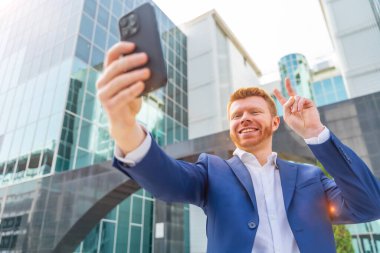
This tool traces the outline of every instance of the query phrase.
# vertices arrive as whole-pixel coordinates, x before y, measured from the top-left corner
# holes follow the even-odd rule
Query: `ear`
[[[272,118],[272,132],[274,132],[279,128],[280,122],[280,117],[278,116],[276,116]]]

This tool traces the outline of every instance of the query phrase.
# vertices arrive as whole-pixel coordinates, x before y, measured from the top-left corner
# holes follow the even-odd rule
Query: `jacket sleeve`
[[[378,181],[367,166],[350,148],[346,146],[332,133],[328,141],[318,145],[309,145],[310,148],[318,160],[319,160],[334,179],[332,180],[323,175],[322,178],[322,183],[329,202],[329,213],[333,223],[343,224],[363,222],[368,222],[373,220],[380,219],[380,186]]]
[[[193,204],[204,208],[207,183],[207,154],[201,154],[197,163],[191,163],[174,159],[168,156],[158,145],[153,139],[151,146],[146,156],[138,163],[134,166],[130,167],[114,157],[112,165],[137,182],[140,186],[150,192],[155,197],[167,202],[180,202]]]

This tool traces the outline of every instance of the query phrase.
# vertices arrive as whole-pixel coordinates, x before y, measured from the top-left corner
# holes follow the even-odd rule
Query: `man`
[[[372,221],[380,218],[380,189],[379,184],[362,160],[350,149],[343,144],[321,123],[318,111],[313,102],[295,95],[288,80],[287,89],[290,97],[287,101],[277,89],[274,93],[284,107],[284,119],[288,126],[307,142],[313,153],[335,179],[331,181],[315,166],[292,163],[279,159],[272,149],[272,137],[280,123],[274,103],[270,96],[259,88],[240,89],[233,94],[228,105],[228,114],[230,125],[230,136],[236,147],[233,158],[227,161],[212,155],[202,154],[196,164],[175,160],[166,155],[140,125],[135,120],[141,106],[141,100],[138,96],[144,88],[144,80],[149,79],[149,70],[145,68],[138,70],[134,68],[144,65],[149,58],[143,53],[133,53],[135,45],[127,42],[115,45],[106,55],[104,72],[97,82],[98,96],[109,118],[110,133],[116,144],[114,166],[135,180],[156,197],[169,202],[184,202],[194,204],[201,207],[207,215],[207,231],[208,241],[207,252],[212,253],[234,252],[243,253],[265,253],[270,252],[292,253],[335,252],[335,247],[331,223],[350,223]]]

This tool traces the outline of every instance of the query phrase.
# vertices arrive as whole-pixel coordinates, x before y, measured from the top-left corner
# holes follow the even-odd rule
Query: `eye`
[[[251,111],[252,116],[253,115],[256,115],[260,113],[259,111],[255,110],[253,111]]]
[[[241,117],[241,114],[234,114],[232,117],[232,119],[237,119]]]

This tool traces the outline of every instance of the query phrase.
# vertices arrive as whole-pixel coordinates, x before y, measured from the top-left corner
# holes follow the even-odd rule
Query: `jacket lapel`
[[[279,169],[283,194],[286,212],[288,209],[290,204],[293,197],[295,188],[298,170],[297,165],[292,163],[286,162],[278,158],[276,162]]]
[[[229,165],[234,173],[237,177],[240,182],[244,187],[248,194],[255,209],[256,207],[256,201],[255,194],[252,182],[251,176],[247,168],[246,167],[238,157],[234,155],[232,158],[226,161]]]

